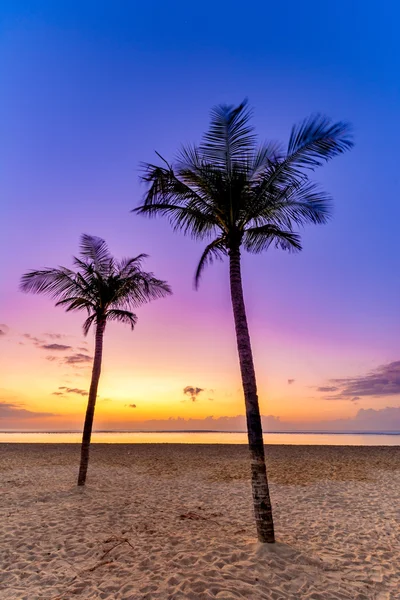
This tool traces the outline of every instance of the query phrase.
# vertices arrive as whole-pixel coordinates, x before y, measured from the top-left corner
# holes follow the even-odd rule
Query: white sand
[[[394,600],[400,597],[400,448],[300,447],[276,446],[267,448],[278,543],[274,548],[255,543],[246,447],[237,446],[105,445],[93,446],[87,486],[84,490],[75,488],[79,453],[77,445],[0,445],[0,599],[5,600],[68,600],[72,599],[175,600],[231,599]]]

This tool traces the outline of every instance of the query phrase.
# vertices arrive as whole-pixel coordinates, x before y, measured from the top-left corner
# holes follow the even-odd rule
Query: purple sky
[[[357,408],[350,402],[309,399],[311,386],[322,386],[332,378],[359,377],[399,359],[400,320],[399,315],[400,281],[398,231],[400,216],[399,185],[399,93],[400,47],[397,32],[400,9],[392,2],[367,2],[339,0],[330,6],[318,1],[286,3],[285,9],[261,1],[236,11],[231,3],[98,2],[2,1],[0,12],[0,119],[1,322],[7,325],[14,341],[4,348],[2,402],[21,402],[25,409],[49,410],[41,383],[32,395],[26,391],[33,381],[18,378],[22,363],[31,359],[17,353],[21,334],[42,335],[46,330],[80,337],[80,317],[65,315],[44,298],[25,297],[17,291],[19,277],[28,269],[69,263],[83,231],[106,238],[116,256],[149,253],[147,267],[172,284],[174,297],[145,308],[135,337],[121,328],[110,329],[108,345],[110,395],[114,394],[111,377],[126,382],[134,369],[142,405],[148,390],[150,410],[139,418],[168,418],[167,406],[160,408],[164,380],[167,398],[177,397],[171,416],[180,414],[181,391],[187,384],[218,390],[213,410],[191,413],[185,404],[184,418],[239,414],[241,398],[232,407],[223,402],[224,394],[238,394],[238,377],[230,308],[226,264],[217,265],[205,273],[199,293],[192,290],[192,278],[202,246],[171,232],[167,222],[146,220],[128,213],[143,195],[138,180],[139,162],[154,160],[154,149],[171,159],[182,142],[197,142],[208,124],[209,109],[218,102],[237,103],[247,96],[255,110],[254,122],[260,137],[287,140],[292,124],[315,110],[354,123],[356,148],[317,172],[316,177],[335,198],[334,220],[328,225],[304,230],[304,251],[296,256],[274,251],[258,257],[244,257],[244,282],[264,413],[293,419],[354,417],[358,409],[400,405],[399,388],[387,396],[361,396]],[[46,369],[35,363],[35,376],[42,380]],[[47,375],[56,383],[58,374]],[[303,415],[299,401],[308,409]]]

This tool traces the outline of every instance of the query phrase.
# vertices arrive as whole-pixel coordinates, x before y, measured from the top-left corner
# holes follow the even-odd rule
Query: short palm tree
[[[166,282],[156,279],[153,274],[142,271],[141,264],[146,255],[142,254],[134,258],[126,258],[118,261],[110,254],[106,242],[100,238],[84,234],[81,238],[81,258],[74,257],[75,271],[62,267],[29,272],[23,275],[20,286],[23,292],[43,293],[58,301],[55,306],[64,306],[67,312],[85,310],[88,316],[83,325],[83,332],[86,337],[91,326],[95,324],[95,350],[91,382],[82,440],[78,487],[85,484],[89,458],[89,452],[94,414],[102,363],[103,337],[107,321],[117,321],[128,324],[133,330],[138,318],[132,311],[141,305],[151,300],[163,297],[171,293],[170,289]]]
[[[274,526],[266,471],[262,430],[253,359],[242,287],[240,256],[242,250],[257,254],[268,249],[271,245],[290,251],[301,251],[301,240],[295,228],[309,223],[322,224],[329,218],[331,198],[309,179],[309,172],[330,159],[352,148],[351,130],[346,122],[333,123],[326,117],[319,115],[311,116],[292,129],[287,149],[274,141],[259,146],[250,121],[251,113],[245,101],[237,107],[219,105],[212,110],[210,127],[200,145],[183,147],[172,165],[159,155],[162,164],[145,164],[142,178],[147,186],[143,204],[133,212],[150,216],[164,215],[168,217],[174,229],[178,229],[198,240],[210,240],[199,261],[195,277],[196,288],[205,266],[216,259],[229,258],[231,295],[245,402],[251,463],[253,497],[258,539],[262,542],[274,542]]]

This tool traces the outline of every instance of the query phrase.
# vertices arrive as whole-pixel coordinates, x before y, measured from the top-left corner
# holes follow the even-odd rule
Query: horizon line
[[[363,431],[357,430],[308,430],[303,430],[264,431],[263,434],[333,434],[338,435],[355,434],[396,435],[400,435],[400,430],[367,430]],[[154,430],[138,429],[133,430],[113,429],[100,429],[92,431],[95,433],[226,433],[230,434],[239,433],[247,434],[247,430],[227,430],[195,429]],[[35,434],[39,433],[44,434],[82,434],[82,430],[27,430],[5,429],[0,431],[0,434],[11,434],[15,433],[22,434]]]

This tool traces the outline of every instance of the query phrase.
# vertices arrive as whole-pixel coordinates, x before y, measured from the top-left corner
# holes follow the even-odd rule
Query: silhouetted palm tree
[[[251,462],[253,498],[258,537],[261,542],[274,542],[274,530],[265,463],[262,430],[252,353],[242,287],[240,255],[242,249],[252,253],[259,253],[268,249],[271,244],[289,251],[301,250],[300,236],[293,229],[308,223],[324,223],[329,215],[330,197],[309,179],[308,172],[352,147],[351,130],[346,122],[333,123],[326,117],[319,115],[312,116],[293,128],[286,149],[274,141],[258,146],[250,121],[251,113],[245,101],[237,107],[219,105],[212,110],[210,127],[199,146],[186,146],[180,151],[174,164],[170,164],[158,154],[163,164],[144,164],[143,181],[148,185],[143,204],[133,212],[150,216],[163,215],[169,217],[172,226],[199,240],[211,239],[201,256],[195,277],[196,288],[205,265],[228,255],[230,266],[230,286],[239,357],[245,401]]]
[[[95,337],[95,350],[91,382],[82,440],[81,457],[78,481],[78,487],[85,484],[89,458],[89,451],[98,385],[101,372],[104,330],[108,321],[117,321],[131,325],[132,331],[137,321],[137,316],[131,311],[150,300],[163,297],[171,293],[170,289],[166,282],[156,279],[153,274],[142,271],[141,264],[146,255],[142,254],[134,258],[126,258],[119,261],[112,257],[105,241],[100,238],[84,234],[81,238],[81,258],[74,257],[75,272],[62,266],[56,269],[49,268],[24,274],[21,280],[21,288],[24,292],[43,293],[56,300],[56,306],[64,306],[67,312],[83,310],[88,312],[88,316],[83,326],[84,335],[87,335],[92,324],[96,326]]]

